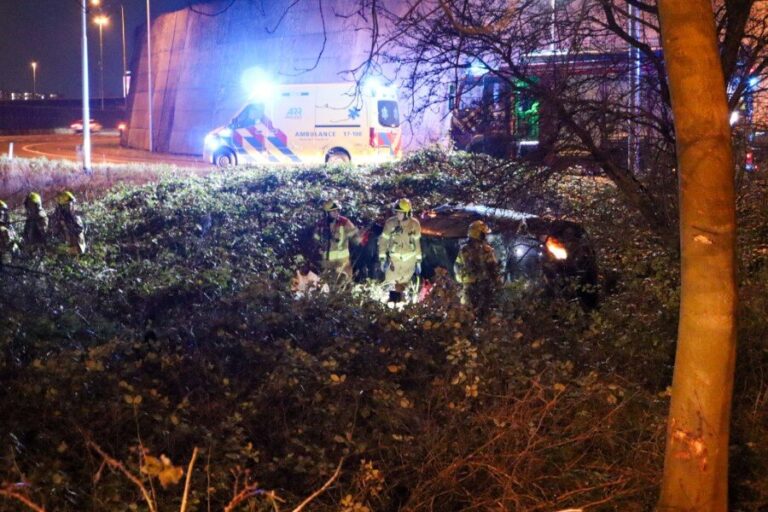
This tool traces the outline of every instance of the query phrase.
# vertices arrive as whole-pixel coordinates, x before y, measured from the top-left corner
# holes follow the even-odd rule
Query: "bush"
[[[677,264],[618,202],[613,189],[587,178],[547,181],[546,173],[480,157],[427,151],[395,164],[357,171],[306,168],[279,171],[257,168],[205,177],[166,178],[155,184],[121,188],[83,206],[91,252],[78,260],[54,253],[20,262],[21,269],[2,269],[0,385],[14,392],[0,395],[1,434],[7,445],[0,482],[26,482],[23,493],[51,510],[143,510],[143,499],[135,484],[113,465],[104,465],[105,454],[143,481],[162,510],[179,510],[182,483],[173,483],[197,446],[201,451],[191,479],[190,510],[223,509],[243,489],[252,489],[251,510],[271,510],[272,495],[293,506],[330,479],[341,461],[341,477],[310,505],[316,511],[549,510],[590,505],[596,509],[651,510],[662,463],[664,425],[676,330]],[[490,320],[479,324],[457,301],[450,282],[442,282],[429,301],[397,311],[369,299],[364,284],[353,291],[295,299],[287,286],[299,253],[313,256],[305,238],[325,198],[337,198],[358,226],[377,218],[400,196],[412,196],[418,208],[452,200],[521,208],[526,204],[571,214],[586,225],[599,252],[604,289],[601,309],[588,314],[563,298],[508,294]],[[762,245],[766,202],[742,201],[743,290],[741,340],[749,365],[742,363],[734,417],[738,483],[734,485],[734,508],[758,509],[765,504],[765,385],[763,381],[766,278]],[[19,501],[0,501],[0,511],[18,510]],[[765,188],[757,181],[748,184],[751,197]]]

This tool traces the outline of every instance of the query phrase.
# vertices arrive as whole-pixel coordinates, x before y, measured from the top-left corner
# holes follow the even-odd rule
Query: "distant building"
[[[6,91],[0,90],[0,101],[20,101],[43,100],[61,99],[59,93],[39,93],[35,94],[29,91],[17,92],[19,91]]]

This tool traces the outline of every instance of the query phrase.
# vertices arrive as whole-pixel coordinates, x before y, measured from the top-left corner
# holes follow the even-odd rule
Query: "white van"
[[[397,159],[401,156],[401,135],[399,106],[394,88],[366,84],[360,94],[355,95],[355,85],[347,82],[327,84],[288,84],[276,86],[273,94],[245,104],[227,126],[214,129],[205,137],[204,160],[218,166],[228,166],[249,163],[291,164],[296,163],[337,163],[352,162],[356,164],[375,163]]]

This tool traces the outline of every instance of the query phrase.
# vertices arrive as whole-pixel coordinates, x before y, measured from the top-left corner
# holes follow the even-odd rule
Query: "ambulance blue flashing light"
[[[468,72],[471,76],[482,76],[488,73],[490,69],[486,65],[479,61],[475,60],[470,65]]]
[[[375,97],[381,91],[383,87],[381,82],[376,78],[368,78],[365,82],[363,86],[363,94],[367,96]]]
[[[749,78],[748,84],[750,89],[754,89],[759,85],[760,81],[760,77],[754,76],[753,76]]]
[[[275,98],[277,90],[276,86],[273,82],[265,81],[255,85],[251,92],[250,100],[255,102],[264,103],[269,103]]]
[[[231,136],[232,134],[232,129],[227,127],[222,129],[218,132],[218,136],[220,137],[224,137],[226,138]]]
[[[375,98],[380,95],[382,96],[393,93],[395,90],[394,86],[390,85],[384,85],[380,79],[376,77],[369,78],[363,83],[362,90],[363,95]]]
[[[241,78],[241,85],[248,96],[249,101],[260,102],[270,102],[275,98],[277,91],[277,85],[271,75],[263,69],[256,67],[252,67],[243,71]]]

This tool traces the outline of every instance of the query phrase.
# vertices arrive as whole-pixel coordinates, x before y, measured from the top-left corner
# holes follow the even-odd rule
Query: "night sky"
[[[42,93],[56,92],[67,98],[81,98],[80,42],[81,32],[79,0],[0,0],[0,90],[11,91],[33,91],[31,61],[37,61],[37,92]],[[143,24],[146,17],[146,0],[102,0],[103,12],[110,17],[110,24],[104,28],[104,84],[106,97],[120,97],[122,93],[121,78],[122,56],[120,4],[125,7],[126,25],[127,57],[129,65],[134,48],[135,30]],[[99,94],[98,56],[99,48],[98,27],[89,19],[89,36],[91,94],[95,97]],[[189,0],[150,0],[153,19],[162,13],[179,9],[188,5]]]

